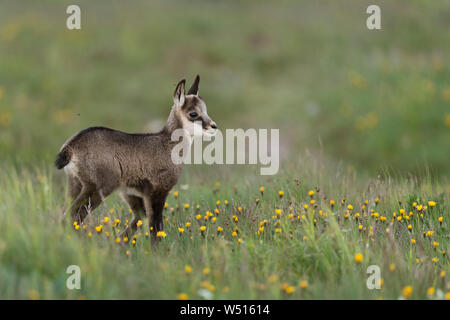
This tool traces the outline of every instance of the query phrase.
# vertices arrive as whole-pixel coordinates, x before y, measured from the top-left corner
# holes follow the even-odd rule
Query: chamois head
[[[186,96],[185,91],[185,81],[184,79],[179,82],[176,88],[173,96],[174,108],[178,118],[181,122],[183,129],[187,131],[190,136],[213,136],[217,131],[217,125],[208,115],[206,105],[202,98],[198,94],[198,89],[200,78],[198,74]]]

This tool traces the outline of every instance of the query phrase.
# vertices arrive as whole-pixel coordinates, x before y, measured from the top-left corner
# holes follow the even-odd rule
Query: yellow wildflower
[[[403,288],[402,293],[402,294],[405,299],[409,299],[411,297],[413,290],[412,286],[407,286]]]
[[[166,237],[166,233],[163,231],[158,231],[157,233],[157,237],[163,238]]]
[[[214,291],[215,289],[215,287],[213,285],[206,281],[204,281],[200,284],[201,286],[202,287],[210,291]]]
[[[295,291],[295,287],[291,286],[288,285],[284,290],[287,294],[291,294]]]
[[[177,298],[180,300],[186,300],[188,299],[188,295],[185,293],[181,293],[177,295]]]

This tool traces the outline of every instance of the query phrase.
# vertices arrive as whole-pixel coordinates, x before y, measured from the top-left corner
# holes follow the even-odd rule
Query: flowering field
[[[281,174],[275,178],[233,178],[229,171],[226,180],[218,174],[215,182],[193,169],[188,169],[181,182],[168,198],[164,212],[165,230],[159,234],[160,242],[157,248],[151,249],[147,221],[142,221],[135,237],[128,239],[117,236],[132,218],[127,205],[117,197],[111,197],[81,225],[61,222],[64,203],[64,189],[61,176],[49,171],[2,170],[0,184],[0,286],[1,298],[140,299],[387,299],[450,299],[450,267],[447,254],[449,241],[449,194],[446,188],[426,177],[422,179],[382,177],[370,180],[329,166],[324,166],[317,159]],[[81,290],[66,289],[67,270],[68,265],[79,265],[81,272]],[[374,264],[380,268],[379,289],[367,289],[367,267]]]

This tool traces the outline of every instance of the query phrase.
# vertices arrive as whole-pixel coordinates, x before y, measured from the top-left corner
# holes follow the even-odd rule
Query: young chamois
[[[124,231],[122,235],[129,237],[137,230],[137,222],[147,216],[153,240],[157,232],[163,230],[163,222],[162,213],[166,198],[169,192],[177,182],[181,172],[182,164],[173,162],[171,156],[172,150],[180,141],[172,141],[171,137],[174,130],[181,129],[183,142],[191,143],[194,134],[213,135],[217,129],[216,123],[208,116],[205,102],[198,94],[199,77],[198,74],[186,96],[184,79],[179,82],[173,94],[173,105],[166,124],[159,133],[131,134],[103,127],[91,127],[77,133],[64,143],[56,159],[55,164],[58,169],[64,168],[67,175],[69,196],[72,202],[68,210],[73,221],[82,222],[90,212],[97,208],[106,197],[116,190],[120,190],[123,198],[127,201],[135,216],[132,222]]]

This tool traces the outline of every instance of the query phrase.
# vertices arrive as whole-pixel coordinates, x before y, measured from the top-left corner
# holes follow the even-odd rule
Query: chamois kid
[[[177,182],[181,172],[182,164],[172,161],[172,150],[180,141],[172,141],[172,134],[175,130],[180,129],[183,143],[191,143],[194,134],[209,135],[214,135],[217,129],[216,123],[208,116],[205,102],[198,94],[198,88],[200,79],[198,74],[186,96],[185,91],[185,79],[181,80],[176,87],[173,96],[173,105],[168,120],[160,132],[154,133],[131,134],[103,127],[91,127],[77,133],[63,144],[55,162],[56,168],[65,170],[67,177],[69,195],[71,199],[71,205],[67,210],[73,220],[81,224],[88,214],[100,205],[105,198],[116,190],[120,190],[122,196],[130,206],[134,214],[134,218],[122,235],[129,237],[136,231],[138,221],[147,215],[153,240],[157,232],[163,230],[163,222],[162,213],[165,201],[169,192]]]

